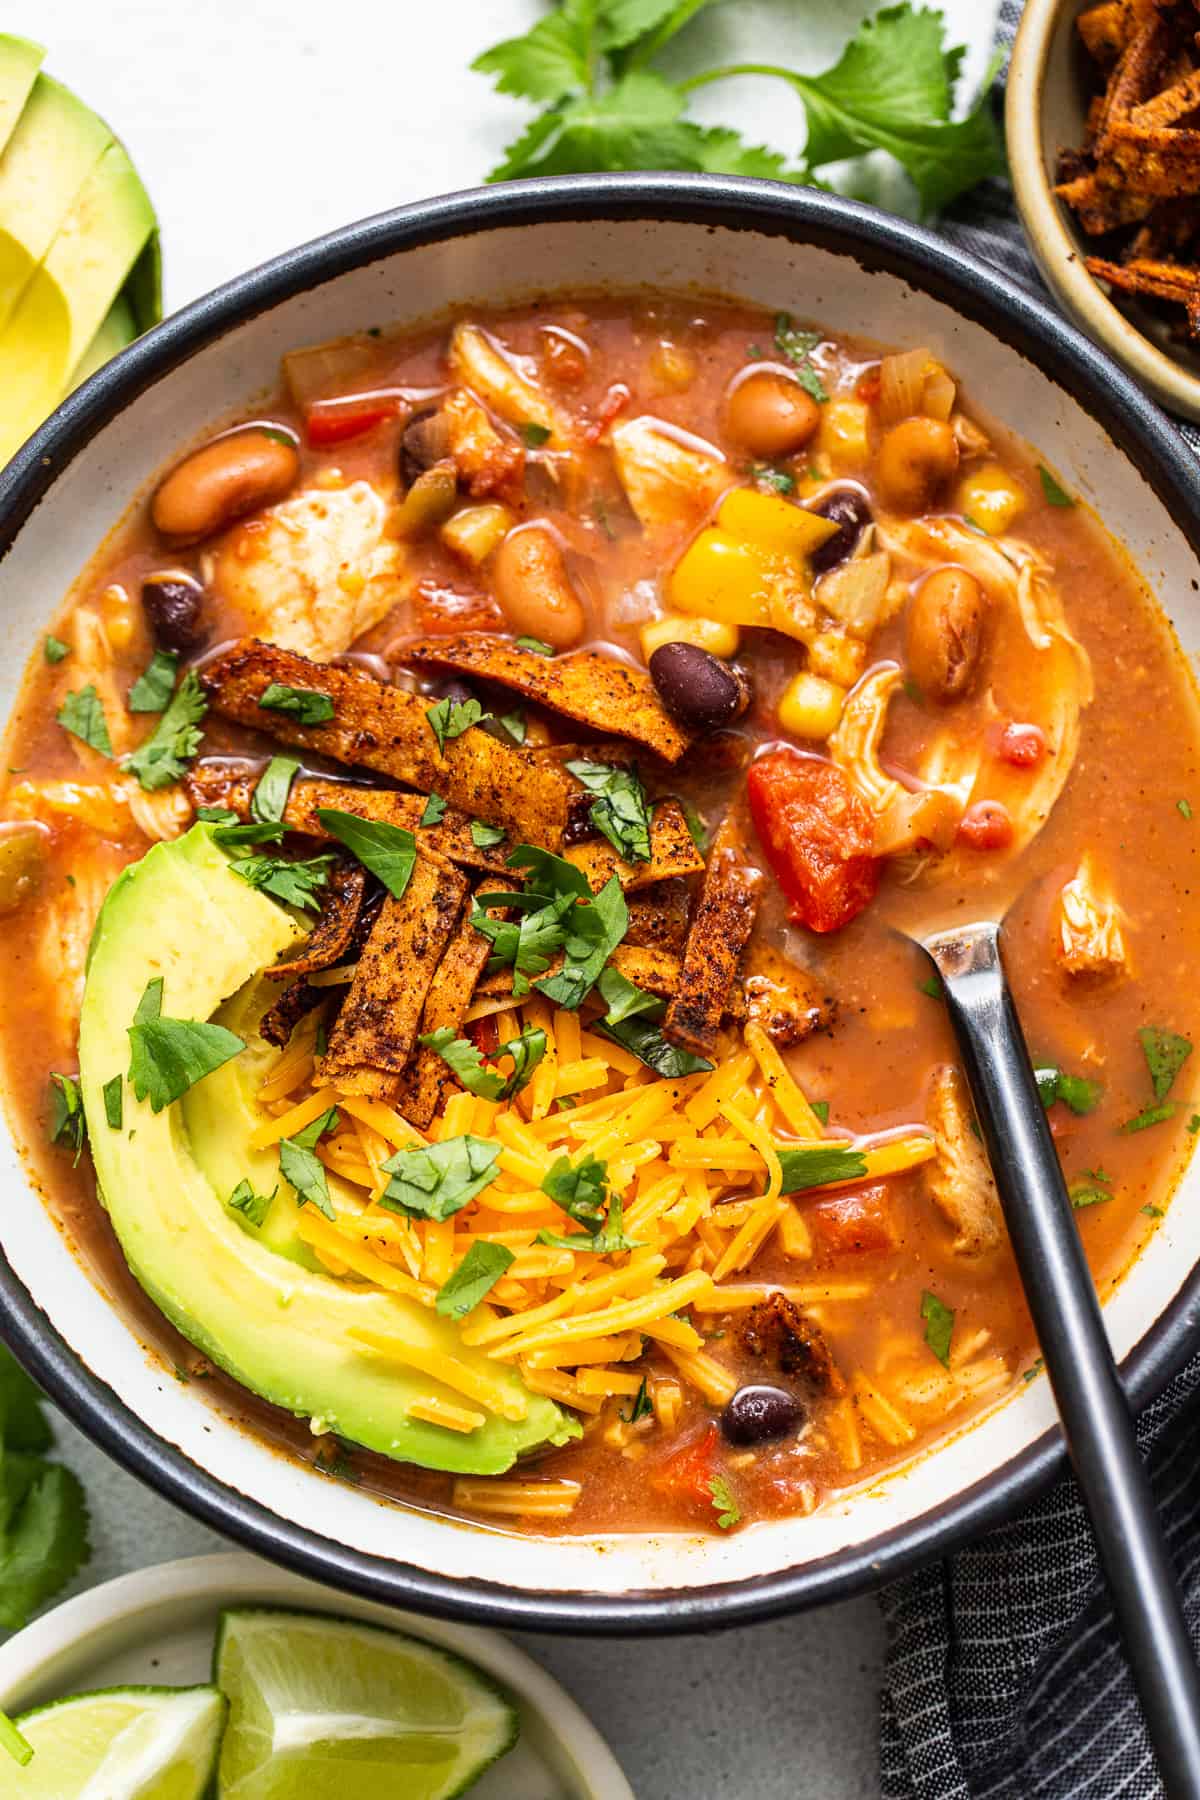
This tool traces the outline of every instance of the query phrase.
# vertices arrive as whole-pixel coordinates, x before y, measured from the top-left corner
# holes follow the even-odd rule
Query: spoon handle
[[[1001,960],[998,925],[988,923],[942,932],[924,942],[938,969],[1025,1291],[1167,1795],[1173,1800],[1200,1800],[1200,1682],[1173,1571],[1052,1137]]]

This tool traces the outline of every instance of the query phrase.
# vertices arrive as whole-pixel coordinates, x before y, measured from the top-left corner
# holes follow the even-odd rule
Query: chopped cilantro
[[[634,1424],[644,1417],[651,1415],[653,1411],[653,1405],[647,1392],[647,1378],[643,1376],[637,1392],[633,1399],[630,1410],[626,1412],[622,1409],[621,1416],[626,1423]]]
[[[555,654],[554,648],[548,643],[535,637],[527,635],[520,635],[515,640],[516,647],[546,658],[552,658]]]
[[[416,842],[412,831],[381,821],[367,820],[336,809],[319,808],[317,817],[322,826],[344,845],[366,869],[380,880],[394,898],[402,898],[411,878],[416,860]]]
[[[1059,508],[1072,508],[1077,502],[1064,490],[1050,470],[1039,463],[1038,471],[1044,496],[1049,505]]]
[[[1148,1203],[1139,1208],[1142,1214],[1151,1218],[1162,1218],[1164,1215],[1164,1210],[1152,1203]]]
[[[1044,1064],[1035,1068],[1035,1077],[1044,1107],[1048,1110],[1057,1101],[1062,1101],[1075,1115],[1082,1116],[1091,1113],[1099,1103],[1103,1093],[1102,1083],[1084,1077],[1074,1076],[1054,1065]]]
[[[419,827],[426,828],[438,825],[443,819],[446,809],[447,801],[436,793],[431,793],[428,797],[419,822]]]
[[[1170,1119],[1174,1114],[1178,1103],[1169,1100],[1148,1107],[1118,1127],[1119,1132],[1124,1135],[1136,1133]]]
[[[530,1025],[498,1048],[494,1058],[507,1057],[513,1062],[513,1073],[506,1079],[484,1066],[481,1052],[471,1040],[456,1035],[452,1026],[445,1026],[420,1036],[419,1042],[435,1051],[446,1063],[467,1091],[487,1100],[507,1100],[525,1086],[545,1054],[547,1043],[546,1033],[542,1028]]]
[[[264,1224],[278,1191],[278,1186],[266,1195],[256,1194],[250,1181],[244,1177],[235,1187],[227,1202],[229,1209],[244,1217],[253,1228],[258,1229]]]
[[[1137,1034],[1147,1064],[1155,1100],[1160,1101],[1166,1098],[1182,1066],[1192,1052],[1192,1042],[1185,1037],[1161,1026],[1142,1027]]]
[[[260,823],[281,826],[292,784],[301,764],[296,759],[280,755],[271,758],[257,783],[251,798],[250,809],[252,818]]]
[[[291,431],[276,425],[264,425],[259,427],[261,435],[274,442],[282,444],[294,449],[297,444],[297,439]]]
[[[524,713],[518,709],[500,717],[498,722],[513,741],[520,745],[525,744],[527,733],[527,723]]]
[[[822,333],[796,328],[787,312],[776,315],[775,328],[775,347],[779,356],[793,365],[798,382],[811,397],[819,402],[827,401],[829,396],[811,359],[811,352],[822,340]]]
[[[462,1262],[438,1291],[435,1306],[439,1314],[461,1320],[473,1310],[509,1268],[515,1259],[514,1253],[504,1245],[485,1241],[476,1241],[471,1246]]]
[[[1104,1186],[1094,1185],[1084,1181],[1072,1184],[1069,1190],[1069,1196],[1073,1210],[1079,1210],[1097,1204],[1106,1203],[1113,1198],[1111,1190]]]
[[[49,1079],[50,1114],[48,1128],[50,1143],[73,1150],[77,1162],[87,1135],[86,1119],[83,1111],[78,1078],[72,1075],[52,1073]]]
[[[519,999],[529,991],[529,976],[542,975],[556,953],[564,952],[563,968],[535,984],[554,1003],[574,1010],[581,1004],[628,926],[628,912],[615,875],[595,897],[582,873],[564,859],[530,845],[518,845],[507,859],[509,866],[528,870],[525,890],[478,893],[470,923],[493,944],[488,973],[509,965],[513,970],[513,994]],[[486,908],[514,909],[520,913],[519,921],[490,918]]]
[[[1200,1130],[1200,1113],[1193,1113],[1189,1119],[1186,1128],[1189,1134],[1196,1135]]]
[[[70,645],[52,634],[48,634],[43,643],[43,652],[45,661],[51,665],[55,665],[64,660],[66,656],[70,654]]]
[[[231,864],[233,871],[251,886],[299,910],[318,910],[328,879],[328,870],[334,858],[326,854],[303,862],[264,855],[241,858]]]
[[[925,1326],[924,1339],[927,1346],[939,1361],[948,1368],[951,1341],[956,1317],[955,1310],[949,1307],[931,1291],[924,1290],[921,1297],[920,1314]]]
[[[769,463],[752,463],[749,470],[750,477],[757,487],[783,495],[793,494],[796,485],[794,477],[787,471]]]
[[[537,448],[545,444],[552,435],[550,428],[533,421],[523,421],[519,427],[520,434],[527,447]]]
[[[1193,810],[1189,801],[1185,798],[1180,798],[1176,803],[1177,810],[1185,820],[1190,822],[1193,816]]]
[[[830,1112],[830,1103],[826,1100],[817,1100],[810,1103],[811,1110],[823,1127],[828,1124]]]
[[[333,1448],[320,1450],[312,1465],[315,1471],[331,1479],[339,1480],[351,1485],[357,1485],[361,1478],[352,1461],[346,1446],[338,1442]]]
[[[102,1092],[105,1115],[108,1126],[114,1130],[121,1130],[123,1122],[123,1077],[119,1073],[104,1084]]]
[[[302,726],[310,727],[327,723],[335,717],[335,708],[331,696],[321,691],[271,682],[257,701],[260,708],[278,712],[293,719]]]
[[[239,824],[239,815],[230,808],[215,806],[199,806],[196,811],[197,820],[224,826],[235,827]]]
[[[635,771],[620,767],[581,761],[567,761],[565,766],[595,798],[589,809],[590,820],[626,861],[649,861],[651,854],[649,813],[644,789]]]
[[[559,1156],[542,1180],[541,1190],[574,1221],[593,1234],[601,1227],[605,1216],[607,1165],[587,1152],[575,1165],[567,1155]]]
[[[163,978],[157,976],[148,983],[128,1029],[131,1051],[128,1078],[138,1100],[148,1100],[155,1114],[181,1097],[190,1087],[246,1049],[244,1040],[221,1026],[205,1021],[175,1019],[162,1016]]]
[[[161,713],[169,703],[175,689],[179,658],[176,652],[156,650],[149,664],[130,689],[128,700],[129,711],[141,713]]]
[[[392,1178],[378,1204],[387,1209],[412,1217],[442,1221],[456,1214],[493,1181],[500,1145],[468,1134],[418,1148],[399,1150],[380,1166]]]
[[[702,855],[706,849],[708,840],[708,829],[702,817],[695,807],[685,801],[683,808],[685,819],[689,833],[696,848]]]
[[[336,1214],[330,1198],[325,1168],[314,1152],[319,1139],[337,1124],[339,1116],[337,1107],[331,1107],[301,1130],[279,1142],[280,1171],[296,1192],[298,1205],[312,1204],[327,1218],[334,1219]]]
[[[924,708],[925,702],[923,691],[912,677],[903,679],[902,686],[903,691],[908,699],[915,705]]]
[[[438,744],[439,751],[444,754],[447,741],[455,739],[490,715],[486,714],[479,701],[473,697],[460,702],[445,697],[427,710],[426,719]]]
[[[941,979],[936,975],[932,975],[917,984],[918,991],[936,1001],[942,1001],[945,997],[945,990]]]
[[[479,849],[491,849],[502,843],[507,834],[504,828],[491,825],[478,820],[472,820],[470,824],[470,833],[473,844]]]
[[[1044,1360],[1039,1357],[1028,1369],[1023,1372],[1022,1378],[1024,1382],[1029,1383],[1041,1373],[1044,1367]]]
[[[730,1487],[727,1477],[723,1475],[715,1475],[708,1483],[712,1504],[717,1513],[717,1525],[722,1530],[728,1530],[739,1523],[742,1515]]]
[[[114,753],[102,704],[94,684],[89,682],[82,690],[68,692],[56,715],[57,721],[64,729],[106,757],[111,758]]]
[[[668,1042],[661,1032],[658,1022],[665,1011],[665,1001],[641,990],[611,965],[601,972],[597,986],[608,1007],[607,1015],[594,1027],[603,1035],[622,1045],[663,1078],[673,1079],[712,1069],[712,1063]]]
[[[852,1180],[867,1173],[867,1162],[863,1153],[856,1150],[823,1146],[807,1146],[799,1149],[780,1149],[778,1153],[783,1172],[782,1193],[787,1194],[846,1180]]]
[[[186,670],[151,736],[123,761],[122,767],[135,775],[144,790],[155,791],[171,784],[183,775],[186,765],[196,755],[202,735],[199,725],[207,711],[207,702],[195,670]]]

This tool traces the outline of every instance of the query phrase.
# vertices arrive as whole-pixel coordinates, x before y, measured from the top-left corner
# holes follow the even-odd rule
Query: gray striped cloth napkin
[[[880,1596],[888,1643],[881,1706],[880,1774],[882,1800],[1159,1800],[1163,1793],[1092,1546],[1089,1529],[1073,1479],[1064,1482],[1026,1513],[961,1552],[887,1587]],[[1180,1579],[1194,1643],[1200,1639],[1200,1356],[1196,1357],[1139,1420],[1139,1437]],[[941,223],[944,236],[1042,292],[1006,187],[998,183],[976,191]],[[1007,50],[1021,12],[1021,0],[1003,0],[998,43]],[[1184,438],[1200,452],[1200,430],[1181,425]]]

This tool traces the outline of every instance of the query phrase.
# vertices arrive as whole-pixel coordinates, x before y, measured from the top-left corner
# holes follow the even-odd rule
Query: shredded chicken
[[[454,376],[469,386],[499,417],[515,427],[532,424],[548,432],[547,447],[553,451],[568,448],[572,436],[570,422],[533,377],[532,370],[521,367],[519,361],[479,327],[465,321],[454,327],[447,356]]]
[[[723,455],[714,447],[651,416],[639,416],[612,427],[611,438],[616,470],[631,507],[645,530],[678,530],[681,519],[690,516],[697,524],[734,477]]]
[[[341,653],[396,606],[409,593],[404,546],[385,535],[387,508],[383,497],[364,479],[337,490],[308,490],[228,532],[213,560],[213,584],[217,593],[239,611],[247,631],[284,648],[325,660]]]
[[[925,1116],[937,1144],[937,1156],[923,1167],[922,1174],[928,1194],[958,1233],[953,1246],[957,1254],[977,1256],[993,1250],[1002,1239],[1003,1221],[996,1187],[984,1147],[974,1128],[974,1120],[963,1077],[953,1065],[941,1065],[933,1072]]]
[[[1074,877],[1061,888],[1055,912],[1055,948],[1064,971],[1071,977],[1109,978],[1130,973],[1130,961],[1124,929],[1124,914],[1096,869],[1091,853],[1084,852]]]

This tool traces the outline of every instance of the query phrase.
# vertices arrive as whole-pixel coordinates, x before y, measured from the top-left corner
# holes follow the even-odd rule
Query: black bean
[[[740,1388],[726,1406],[721,1416],[721,1431],[727,1442],[739,1446],[751,1446],[776,1440],[798,1431],[805,1422],[807,1415],[805,1406],[794,1394],[774,1386],[754,1385]]]
[[[664,707],[680,723],[692,729],[710,731],[728,724],[744,710],[749,698],[748,685],[740,672],[694,644],[676,641],[662,645],[652,653],[649,663],[649,672]]]
[[[412,415],[401,433],[399,451],[399,468],[402,481],[406,491],[420,474],[446,458],[449,452],[448,437],[444,420],[438,407],[429,407]]]
[[[147,577],[142,586],[142,603],[147,622],[157,643],[165,649],[186,652],[198,648],[209,636],[209,628],[203,618],[204,589],[197,579],[183,570],[168,570]]]
[[[810,553],[809,561],[815,574],[822,574],[836,566],[852,554],[865,527],[872,522],[872,509],[866,496],[858,487],[846,486],[835,489],[813,505],[810,510],[836,523],[838,531]]]

